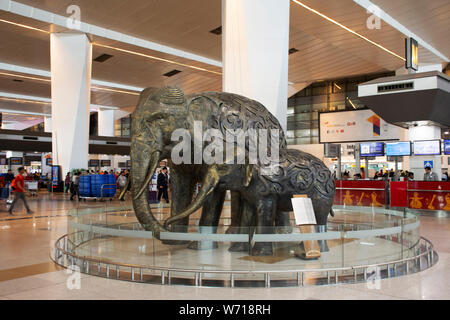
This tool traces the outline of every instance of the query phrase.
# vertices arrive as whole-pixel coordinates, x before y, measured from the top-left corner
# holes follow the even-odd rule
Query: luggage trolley
[[[37,196],[38,194],[38,181],[25,181],[25,188],[29,193],[30,191],[31,196]]]
[[[79,194],[79,198],[85,201],[88,199],[99,200],[103,200],[109,197],[111,202],[116,192],[116,186],[115,175],[90,175],[88,176],[80,176]]]

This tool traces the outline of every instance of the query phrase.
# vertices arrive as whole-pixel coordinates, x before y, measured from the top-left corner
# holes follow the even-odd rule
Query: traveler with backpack
[[[9,209],[9,214],[12,215],[12,212],[15,205],[18,200],[20,199],[23,201],[29,215],[33,213],[29,207],[26,201],[25,194],[25,188],[24,179],[23,175],[25,174],[25,170],[24,167],[20,167],[18,170],[20,174],[16,176],[12,182],[11,186],[14,194],[14,199]]]

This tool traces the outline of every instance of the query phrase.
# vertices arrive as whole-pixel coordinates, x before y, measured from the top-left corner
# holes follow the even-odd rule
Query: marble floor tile
[[[373,300],[386,299],[450,299],[450,278],[447,274],[450,266],[450,244],[448,240],[450,228],[450,218],[420,216],[420,234],[432,241],[439,256],[439,262],[430,269],[420,273],[396,278],[380,280],[380,289],[369,288],[366,283],[325,286],[308,286],[304,288],[220,288],[156,285],[120,281],[81,274],[80,279],[81,290],[70,290],[66,284],[70,275],[64,270],[50,272],[42,267],[37,267],[32,276],[28,272],[26,268],[51,263],[49,254],[55,240],[67,232],[67,213],[78,206],[82,208],[104,208],[105,203],[83,202],[82,203],[67,201],[68,195],[49,195],[44,193],[37,198],[29,201],[35,211],[33,217],[19,211],[12,217],[0,209],[0,271],[0,300],[7,299],[160,299],[168,300],[179,299],[211,300],[215,299],[232,300],[253,299],[257,300],[298,299],[322,300],[363,299]],[[129,250],[131,244],[124,241],[118,241],[112,246],[105,245],[104,249]],[[111,217],[111,223],[115,221],[124,222],[135,221],[134,215],[121,216]],[[161,205],[160,212],[167,216],[168,208]],[[114,200],[111,206],[123,207],[122,203]],[[208,257],[198,253],[206,261]],[[131,205],[128,200],[125,205]],[[248,262],[241,261],[243,265]]]

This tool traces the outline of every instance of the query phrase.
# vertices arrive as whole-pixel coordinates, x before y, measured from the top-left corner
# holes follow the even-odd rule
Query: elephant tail
[[[333,209],[331,207],[330,210],[330,214],[333,218],[335,216],[334,213]]]

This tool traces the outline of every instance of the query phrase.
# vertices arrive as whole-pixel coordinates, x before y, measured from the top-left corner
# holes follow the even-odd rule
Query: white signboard
[[[319,133],[320,143],[345,142],[372,141],[381,140],[400,140],[400,128],[394,125],[389,124],[382,119],[371,110],[366,109],[364,110],[360,110],[337,112],[319,113],[319,121],[320,131]]]
[[[293,208],[296,225],[303,225],[316,224],[316,221],[314,211],[311,200],[312,199],[304,197],[301,197],[297,198],[293,198],[291,199]]]

